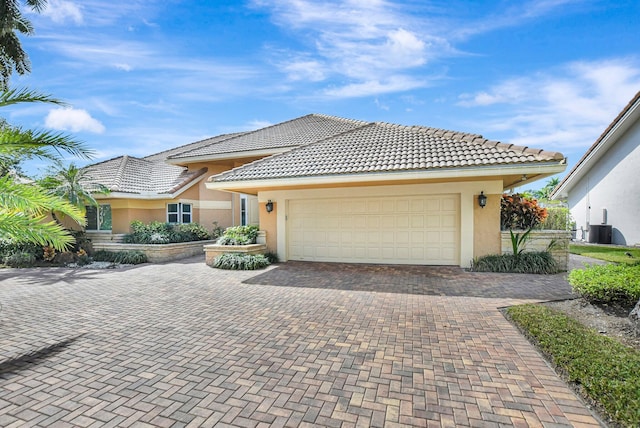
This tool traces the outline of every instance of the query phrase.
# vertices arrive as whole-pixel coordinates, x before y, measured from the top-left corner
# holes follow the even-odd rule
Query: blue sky
[[[22,106],[2,111],[11,124],[69,132],[96,151],[95,162],[124,154],[142,156],[223,133],[254,129],[311,113],[322,113],[362,120],[437,127],[480,134],[499,141],[563,152],[572,166],[640,88],[640,54],[638,42],[640,4],[637,0],[421,1],[352,0],[348,1],[280,0],[214,1],[147,0],[51,0],[43,14],[28,14],[35,27],[36,35],[21,38],[32,62],[32,74],[12,77],[12,87],[27,87],[49,93],[69,103],[67,108],[45,105]],[[28,172],[36,173],[42,165],[28,164]]]

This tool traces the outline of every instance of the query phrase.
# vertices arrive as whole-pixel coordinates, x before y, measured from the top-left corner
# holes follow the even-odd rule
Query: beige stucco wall
[[[270,214],[266,210],[266,202],[261,202],[259,205],[259,214],[260,230],[266,232],[266,243],[268,251],[273,252],[277,252],[277,220],[278,204],[273,202],[273,210]]]
[[[500,208],[501,194],[492,194],[488,195],[485,193],[487,197],[487,205],[482,209],[477,202],[478,194],[474,195],[474,201],[473,205],[474,215],[474,247],[473,256],[475,258],[491,254],[500,254],[501,250],[500,219]]]

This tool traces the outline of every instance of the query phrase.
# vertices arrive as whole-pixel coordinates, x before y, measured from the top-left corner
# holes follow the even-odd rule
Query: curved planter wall
[[[103,250],[116,252],[121,251],[140,251],[144,253],[150,262],[155,263],[170,261],[202,254],[206,245],[214,243],[214,240],[201,241],[167,244],[130,244],[118,243],[96,242],[93,243],[94,250]]]

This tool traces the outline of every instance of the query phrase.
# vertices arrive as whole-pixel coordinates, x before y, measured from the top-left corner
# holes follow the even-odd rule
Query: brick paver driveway
[[[291,263],[260,272],[225,272],[206,267],[200,258],[180,262],[111,271],[51,269],[0,270],[0,426],[315,426],[599,426],[586,407],[545,363],[537,352],[498,311],[499,307],[523,301],[566,297],[570,291],[561,276],[543,277],[511,275],[469,274],[458,269],[413,267],[409,268]]]

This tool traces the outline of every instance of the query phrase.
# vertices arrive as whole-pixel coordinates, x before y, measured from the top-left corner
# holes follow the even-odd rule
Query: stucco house
[[[406,126],[377,122],[367,122],[317,114],[312,114],[250,132],[222,135],[142,158],[123,156],[87,167],[92,178],[111,189],[109,195],[99,195],[100,208],[89,212],[89,234],[111,236],[128,232],[131,221],[168,221],[174,223],[197,222],[210,228],[215,220],[222,227],[241,224],[258,224],[266,234],[267,247],[283,261],[294,260],[407,264],[429,264],[469,266],[472,258],[501,251],[499,211],[501,194],[525,178],[530,182],[564,171],[566,164],[563,154],[491,141],[479,135],[418,126]],[[486,206],[480,207],[479,195],[486,196]]]
[[[552,194],[553,199],[566,198],[572,216],[576,223],[578,240],[625,245],[640,245],[640,174],[638,170],[640,166],[640,92],[638,92],[589,149],[556,188]]]

